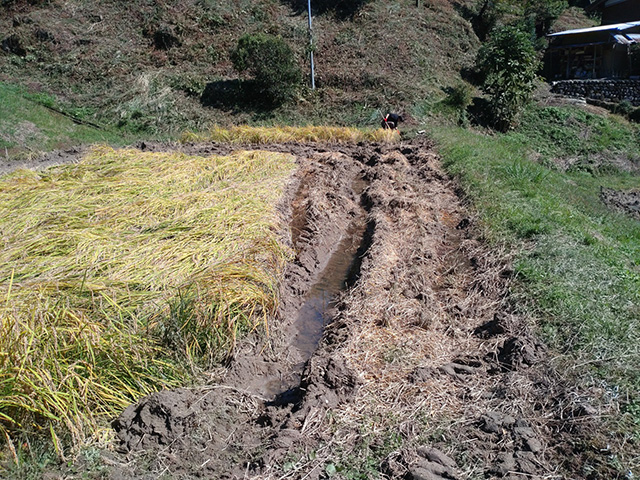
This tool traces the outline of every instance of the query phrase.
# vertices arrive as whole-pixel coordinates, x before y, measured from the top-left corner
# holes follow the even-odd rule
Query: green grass
[[[542,155],[598,153],[604,157],[614,157],[621,152],[636,152],[638,128],[616,119],[595,118],[572,109],[554,108],[531,113],[519,131],[505,135],[489,136],[458,128],[434,127],[430,130],[439,146],[446,169],[460,180],[478,212],[487,240],[499,244],[506,244],[519,253],[515,261],[517,280],[511,298],[518,310],[539,320],[540,330],[547,342],[574,366],[572,370],[583,385],[599,386],[618,402],[627,415],[622,418],[626,434],[639,435],[637,409],[640,399],[640,222],[608,209],[599,199],[600,186],[623,190],[639,187],[640,178],[611,168],[602,174],[581,170],[563,172],[528,160],[532,152]],[[591,128],[600,132],[580,144],[569,138],[563,126],[555,130],[556,118],[578,118],[577,129]]]
[[[79,164],[56,167],[42,172],[18,171],[0,178],[0,433],[9,441],[25,432],[49,435],[61,452],[69,443],[76,445],[105,427],[106,422],[138,397],[163,387],[188,384],[198,365],[209,365],[225,356],[232,349],[237,335],[254,328],[268,328],[267,320],[276,307],[278,274],[288,252],[277,239],[281,226],[274,207],[294,164],[292,156],[265,152],[238,152],[226,157],[202,157],[173,153],[144,153],[133,149],[117,150],[104,146],[92,149]]]
[[[0,149],[3,156],[5,152],[10,155],[36,153],[81,144],[104,143],[110,143],[114,145],[122,145],[131,141],[131,137],[110,129],[101,129],[75,122],[69,117],[56,112],[47,107],[60,109],[54,97],[42,94],[31,94],[19,87],[0,82]],[[71,115],[82,112],[70,112]]]
[[[640,152],[640,130],[620,117],[613,115],[605,116],[589,112],[577,107],[540,107],[532,106],[524,112],[521,127],[509,136],[518,139],[525,143],[531,143],[535,151],[545,161],[559,158],[580,157],[584,165],[591,157],[600,155],[619,156],[632,159],[638,164],[638,152]]]

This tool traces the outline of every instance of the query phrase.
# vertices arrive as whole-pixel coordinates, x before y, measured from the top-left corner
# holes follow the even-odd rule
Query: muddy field
[[[281,308],[267,339],[250,337],[239,344],[229,365],[211,373],[204,387],[159,392],[126,409],[113,424],[116,434],[115,448],[102,451],[99,460],[82,458],[63,472],[53,473],[47,478],[189,478],[252,479],[387,478],[426,480],[488,478],[530,479],[573,478],[625,478],[609,462],[612,452],[596,438],[600,412],[589,403],[589,394],[572,389],[548,363],[549,352],[532,334],[531,320],[512,315],[507,291],[513,275],[508,258],[480,243],[474,219],[459,196],[455,184],[443,174],[428,140],[419,139],[395,145],[322,146],[274,145],[258,148],[293,152],[299,165],[280,207],[291,228],[282,235],[295,251],[295,260],[288,265],[281,290]],[[238,147],[215,145],[186,145],[178,148],[197,154],[225,153]],[[140,145],[140,149],[167,149],[166,145]]]

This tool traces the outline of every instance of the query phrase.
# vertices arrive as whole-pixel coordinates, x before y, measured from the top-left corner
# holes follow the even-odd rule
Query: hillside
[[[31,91],[54,95],[60,109],[95,123],[148,134],[164,134],[199,128],[208,123],[284,122],[376,125],[379,113],[387,109],[410,111],[429,98],[440,95],[439,87],[450,85],[460,70],[472,64],[479,42],[468,19],[462,18],[471,2],[423,2],[419,8],[413,1],[389,2],[357,2],[351,11],[345,9],[346,2],[318,2],[314,16],[315,53],[317,92],[301,91],[297,101],[276,111],[263,111],[237,97],[238,77],[229,59],[229,52],[243,33],[265,32],[283,37],[294,49],[301,67],[308,73],[308,39],[306,11],[295,1],[259,0],[224,1],[186,0],[181,2],[119,1],[89,2],[74,1],[34,2],[20,1],[3,2],[0,24],[3,48],[0,52],[0,81],[19,84]]]

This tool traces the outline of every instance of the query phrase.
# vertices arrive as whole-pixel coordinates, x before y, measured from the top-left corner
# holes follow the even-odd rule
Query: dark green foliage
[[[536,38],[541,39],[548,33],[553,23],[562,13],[569,6],[567,0],[527,0],[523,1],[513,0],[476,0],[475,5],[471,8],[462,7],[463,15],[470,20],[475,33],[481,41],[485,41],[489,36],[492,30],[498,26],[508,21],[521,23],[531,29]]]
[[[460,83],[451,88],[446,89],[447,96],[445,99],[445,104],[455,110],[458,115],[458,123],[462,126],[468,126],[467,109],[471,104],[473,100],[473,87],[469,84],[465,82],[460,82]]]
[[[236,70],[241,73],[246,71],[253,79],[250,85],[250,93],[255,96],[256,100],[261,100],[274,106],[282,104],[293,97],[301,82],[302,75],[291,48],[282,38],[260,33],[258,34],[246,34],[240,38],[236,47],[231,53],[231,59]]]
[[[360,10],[368,3],[373,0],[351,0],[347,1],[341,0],[312,0],[312,15],[318,15],[333,14],[337,19],[344,20],[353,19]],[[283,0],[288,3],[298,12],[306,12],[308,7],[307,0]]]
[[[485,41],[489,33],[496,25],[498,20],[502,14],[499,4],[496,0],[478,0],[471,18],[471,22],[475,33],[481,41]]]
[[[640,107],[636,108],[632,108],[634,109],[628,114],[628,119],[633,122],[638,123],[640,123]]]
[[[540,63],[530,37],[527,33],[513,26],[503,26],[494,30],[489,41],[481,47],[476,60],[477,67],[484,79],[482,89],[490,96],[490,108],[494,126],[501,131],[507,131],[517,123],[517,118],[525,105],[530,101],[532,93],[535,87],[536,73]]]
[[[564,10],[569,7],[566,0],[528,0],[525,7],[525,17],[532,20],[535,30],[536,37],[540,38],[548,33],[553,23]]]

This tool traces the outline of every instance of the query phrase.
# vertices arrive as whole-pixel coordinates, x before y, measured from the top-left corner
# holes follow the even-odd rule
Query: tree
[[[515,126],[519,114],[526,104],[530,101],[532,93],[535,88],[536,73],[540,63],[529,34],[514,26],[503,26],[493,30],[489,41],[480,48],[476,64],[484,79],[482,87],[483,91],[489,95],[489,101],[491,112],[495,127],[502,131],[506,131]]]
[[[476,10],[473,14],[471,21],[474,31],[481,41],[485,41],[489,33],[495,26],[501,15],[501,12],[499,6],[495,0],[477,0],[475,7]]]
[[[566,0],[527,0],[525,7],[525,17],[530,19],[534,25],[536,35],[538,38],[543,37],[548,33],[554,21],[568,8],[568,4]]]
[[[250,85],[250,90],[257,98],[271,105],[279,105],[292,98],[301,82],[302,77],[300,69],[295,60],[294,53],[287,43],[280,37],[259,33],[260,34],[245,34],[240,38],[236,47],[231,53],[231,59],[235,68],[239,73],[247,72],[253,79]]]

